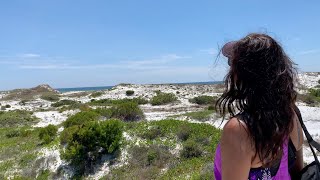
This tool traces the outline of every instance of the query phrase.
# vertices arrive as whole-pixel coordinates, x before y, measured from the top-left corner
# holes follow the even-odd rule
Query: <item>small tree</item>
[[[40,129],[39,134],[39,138],[43,141],[44,141],[45,144],[48,144],[53,141],[56,136],[57,130],[58,130],[56,126],[50,124],[46,127]]]
[[[134,91],[132,90],[127,90],[126,93],[127,96],[132,96],[134,93]]]

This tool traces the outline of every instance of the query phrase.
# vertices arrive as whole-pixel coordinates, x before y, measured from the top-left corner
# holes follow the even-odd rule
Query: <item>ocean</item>
[[[74,91],[96,91],[110,89],[114,87],[115,86],[98,86],[94,87],[81,87],[65,88],[57,88],[55,89],[62,93]],[[195,82],[179,83],[161,83],[164,84],[200,84],[198,85],[205,84],[219,84],[223,82],[221,81],[211,81],[209,82]]]

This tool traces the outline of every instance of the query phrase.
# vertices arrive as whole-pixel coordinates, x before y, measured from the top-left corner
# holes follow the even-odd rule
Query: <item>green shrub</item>
[[[301,101],[309,105],[315,105],[313,104],[317,103],[318,100],[317,97],[313,96],[310,94],[298,94],[297,96],[297,100]]]
[[[316,82],[318,82],[319,85],[320,83],[320,79]]]
[[[152,145],[148,147],[146,146],[133,146],[133,147],[129,149],[129,154],[130,152],[132,158],[128,160],[132,165],[140,168],[144,168],[148,166],[150,166],[163,167],[167,165],[168,161],[172,156],[168,151],[168,147],[160,145]]]
[[[193,103],[201,105],[215,104],[216,98],[217,97],[209,96],[197,96],[199,97],[195,97],[191,99],[189,99],[190,104],[191,103]]]
[[[8,138],[19,137],[21,133],[20,134],[20,130],[13,129],[13,130],[7,133],[6,136]]]
[[[121,104],[127,102],[134,102],[140,104],[147,104],[148,102],[149,101],[141,97],[137,97],[139,98],[134,98],[130,99],[126,98],[122,99],[110,100],[112,99],[107,99],[93,100],[93,101],[91,100],[90,104],[95,105],[105,106],[112,105]]]
[[[112,110],[109,108],[97,108],[93,110],[95,112],[104,117],[108,119],[112,117]]]
[[[5,104],[5,108],[11,108],[11,105],[7,104],[6,106]]]
[[[0,113],[0,127],[17,127],[21,126],[32,125],[39,121],[38,120],[36,117],[32,116],[33,112],[31,112],[23,110],[13,110],[15,111],[1,112]]]
[[[99,116],[99,114],[93,111],[82,111],[68,118],[67,119],[67,120],[63,122],[63,126],[66,128],[76,125],[81,125],[89,121],[91,121],[98,120]]]
[[[135,121],[143,119],[144,117],[143,111],[140,108],[137,103],[133,102],[127,102],[119,104],[118,104],[112,107],[111,109],[113,118],[117,118],[126,121]]]
[[[167,93],[157,92],[157,95],[152,98],[150,102],[153,105],[162,105],[171,103],[176,101],[177,99],[177,97],[172,93]]]
[[[181,157],[186,158],[200,157],[202,155],[202,151],[204,150],[201,150],[199,145],[194,141],[192,140],[187,141],[184,145],[182,150],[181,151]]]
[[[149,103],[148,102],[148,100],[144,98],[140,97],[136,98],[133,98],[132,101],[138,103],[140,105]]]
[[[71,162],[71,164],[77,167],[78,171],[77,173],[81,174],[87,171],[92,170],[92,166],[96,161],[100,159],[103,154],[116,152],[120,146],[120,142],[122,138],[123,125],[121,121],[117,120],[109,120],[105,121],[95,121],[87,122],[76,131],[73,133],[72,138],[67,145],[65,150],[62,154],[62,158],[66,160]]]
[[[200,111],[185,113],[184,116],[186,116],[192,119],[200,121],[208,121],[213,113],[213,111],[209,110],[202,110],[204,111]]]
[[[61,100],[55,103],[51,104],[52,107],[58,107],[66,105],[72,105],[80,103],[72,100],[64,99],[62,100]]]
[[[127,90],[126,93],[127,96],[132,96],[134,93],[134,91],[132,90]]]
[[[161,129],[161,127],[157,126],[155,126],[150,128],[146,131],[144,131],[141,135],[141,137],[147,139],[152,140],[156,138],[164,135]]]
[[[176,134],[179,140],[184,141],[185,141],[190,137],[191,133],[191,128],[187,125],[182,125],[180,129],[178,130]]]
[[[90,106],[88,104],[76,103],[74,104],[73,104],[66,106],[62,106],[59,110],[60,114],[61,113],[64,111],[68,110],[79,109],[81,111],[87,111],[91,110]]]
[[[100,96],[104,93],[100,91],[96,91],[98,92],[93,92],[90,96],[90,97],[95,98]]]
[[[79,127],[80,126],[75,125],[73,126],[69,126],[71,127],[66,128],[61,132],[60,137],[60,143],[63,145],[71,142],[73,137],[73,134],[78,131]]]
[[[40,98],[45,100],[54,102],[59,100],[59,95],[51,93],[47,93],[42,95],[41,96]]]
[[[57,130],[58,130],[56,126],[50,124],[46,127],[40,129],[39,132],[39,139],[43,141],[46,144],[48,144],[54,140],[56,136],[57,132]]]
[[[24,105],[22,106],[26,105],[26,103],[30,100],[21,100],[19,103],[19,105]]]
[[[320,97],[320,89],[310,89],[309,92],[312,96],[319,97]]]
[[[208,108],[208,110],[213,111],[217,110],[216,109],[214,105],[209,105]]]

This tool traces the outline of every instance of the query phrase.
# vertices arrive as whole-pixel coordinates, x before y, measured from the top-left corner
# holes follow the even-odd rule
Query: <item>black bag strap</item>
[[[311,150],[314,156],[315,160],[319,162],[317,156],[314,151],[313,147],[315,147],[320,153],[320,144],[318,142],[314,141],[312,137],[307,130],[307,129],[304,123],[302,118],[301,113],[297,106],[294,106],[295,113],[297,114],[299,121],[306,137]]]

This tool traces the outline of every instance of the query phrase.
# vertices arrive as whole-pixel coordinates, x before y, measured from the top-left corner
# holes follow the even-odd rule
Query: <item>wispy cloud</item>
[[[141,60],[121,61],[123,62],[121,63],[128,64],[131,66],[151,65],[157,65],[166,64],[172,62],[176,60],[184,59],[188,59],[192,57],[188,56],[182,56],[175,54],[168,54],[156,58]]]
[[[40,57],[40,54],[32,53],[26,53],[18,55],[18,57],[25,58],[36,58]]]
[[[33,62],[29,63],[25,62],[20,64],[18,67],[22,69],[36,69],[40,70],[49,69],[53,70],[66,69],[98,69],[109,68],[139,70],[146,70],[165,69],[169,67],[170,67],[168,63],[176,61],[174,60],[187,59],[192,57],[186,56],[181,56],[174,54],[167,54],[169,55],[164,55],[157,58],[152,59],[125,61],[120,61],[116,63],[104,64],[79,64],[75,63],[73,64],[54,62],[56,63],[48,62],[49,61],[43,62]]]
[[[320,53],[320,49],[312,49],[308,50],[305,50],[298,53],[300,55],[306,55],[311,54]]]
[[[214,48],[211,48],[207,49],[201,49],[200,52],[205,53],[211,55],[215,55],[219,52]]]

